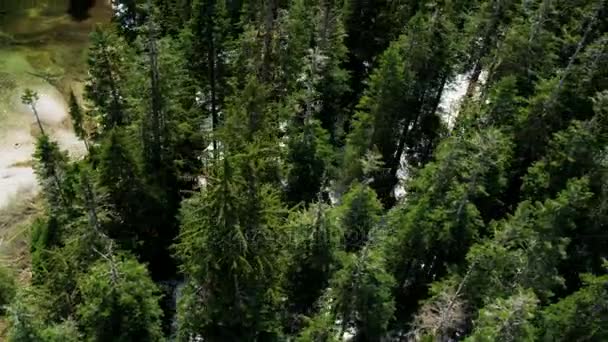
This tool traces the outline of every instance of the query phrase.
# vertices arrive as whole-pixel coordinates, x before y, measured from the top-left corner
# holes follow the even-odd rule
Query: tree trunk
[[[117,88],[115,79],[113,74],[112,65],[106,51],[107,47],[103,47],[103,56],[106,64],[108,68],[108,76],[110,83],[110,89],[112,105],[111,111],[110,115],[112,116],[112,126],[120,125],[123,123],[122,117],[120,100]]]
[[[148,148],[150,153],[149,160],[153,167],[159,167],[161,163],[162,159],[161,153],[162,149],[162,131],[163,115],[162,113],[163,109],[162,96],[160,86],[160,79],[158,65],[158,54],[153,24],[151,21],[150,25],[149,40],[148,44],[149,52],[150,74],[151,98],[151,137]],[[150,133],[144,132],[144,134],[149,136]]]
[[[471,98],[477,86],[478,82],[482,69],[482,65],[481,61],[477,61],[475,65],[474,69],[469,79],[469,81],[465,96],[465,98]]]
[[[207,27],[209,47],[208,56],[208,70],[210,83],[211,101],[212,126],[213,134],[213,143],[212,141],[214,159],[218,157],[218,147],[217,140],[215,136],[218,126],[218,119],[216,99],[216,54],[214,37],[213,30],[214,25],[212,21],[213,16],[209,14],[208,18],[210,19]],[[215,5],[211,4],[210,7]]]
[[[261,77],[264,82],[270,81],[271,48],[272,38],[272,32],[274,28],[274,21],[276,6],[275,0],[267,0],[266,13],[265,12],[264,27],[263,52],[263,56],[261,70]]]
[[[39,115],[36,108],[32,103],[30,106],[33,112],[40,130],[42,135],[46,135],[43,127],[40,120]]]

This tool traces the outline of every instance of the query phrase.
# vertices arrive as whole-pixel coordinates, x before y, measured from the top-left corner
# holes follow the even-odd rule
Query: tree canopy
[[[119,0],[113,21],[96,27],[90,35],[84,96],[68,92],[70,114],[75,133],[88,147],[83,158],[74,158],[62,151],[39,116],[39,95],[26,89],[21,99],[36,120],[34,168],[40,187],[43,212],[30,226],[31,280],[17,280],[12,269],[0,267],[0,315],[8,322],[7,341],[357,341],[600,341],[608,339],[608,248],[608,5],[602,0],[551,1],[547,0],[370,1],[348,0],[233,1],[213,0]]]

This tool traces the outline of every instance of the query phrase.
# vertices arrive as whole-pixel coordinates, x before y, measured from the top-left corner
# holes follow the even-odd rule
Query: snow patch
[[[465,97],[469,83],[470,73],[464,73],[458,75],[449,83],[445,85],[440,102],[440,106],[442,118],[450,130],[452,129],[461,106],[463,98]]]

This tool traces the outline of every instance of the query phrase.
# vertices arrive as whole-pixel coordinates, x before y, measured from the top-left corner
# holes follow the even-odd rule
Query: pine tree
[[[254,76],[248,76],[242,90],[229,99],[226,110],[226,119],[220,133],[221,158],[212,164],[208,175],[206,189],[185,203],[182,210],[179,242],[176,247],[184,272],[190,279],[180,307],[180,339],[199,336],[212,340],[232,340],[277,339],[281,329],[279,301],[283,292],[282,285],[286,263],[284,244],[286,211],[277,191],[280,177],[280,150],[278,135],[278,123],[266,87]]]
[[[234,167],[230,157],[224,156],[221,167],[206,191],[186,202],[182,210],[180,239],[176,249],[183,264],[183,272],[189,276],[189,283],[180,306],[180,339],[185,340],[199,336],[212,340],[250,340],[276,337],[279,329],[278,302],[281,291],[280,285],[284,264],[281,250],[282,232],[281,204],[276,192],[267,186],[252,188],[242,170]]]
[[[301,87],[298,83],[305,83],[298,80],[305,77],[313,79],[308,81],[310,87],[315,81],[317,69],[315,70],[317,62],[313,60],[310,66],[304,64],[310,49],[316,45],[314,41],[315,35],[314,29],[315,3],[310,1],[298,0],[292,0],[290,3],[286,14],[277,19],[281,43],[284,47],[278,52],[279,64],[282,70],[279,79],[278,91],[287,95],[296,91]],[[307,68],[313,69],[312,75],[308,72]]]
[[[53,211],[58,211],[62,209],[67,209],[70,204],[63,181],[64,180],[67,167],[67,155],[59,150],[58,144],[50,139],[46,134],[42,134],[38,139],[34,157],[38,162],[35,168],[35,171],[44,191],[49,207]]]
[[[167,224],[167,207],[163,207],[158,195],[145,183],[141,171],[141,167],[129,149],[133,144],[123,130],[116,128],[108,133],[100,148],[98,159],[97,171],[100,190],[114,213],[112,220],[108,224],[107,231],[109,236],[117,241],[122,248],[136,252],[142,261],[149,262],[153,276],[161,278],[172,273],[173,263],[167,253],[170,244],[175,233],[170,228]]]
[[[162,223],[170,233],[164,236],[167,242],[173,239],[177,229],[175,220],[181,199],[196,186],[196,178],[202,171],[209,154],[205,149],[208,145],[208,132],[202,127],[205,120],[198,111],[196,90],[193,82],[194,78],[188,74],[187,62],[181,54],[174,54],[174,49],[181,49],[183,43],[172,37],[161,37],[158,26],[160,14],[150,9],[146,24],[142,28],[143,33],[134,44],[147,53],[137,60],[145,72],[139,80],[145,85],[137,90],[145,94],[132,101],[137,107],[136,114],[139,119],[136,123],[141,133],[141,142],[135,146],[141,147],[144,181],[155,193],[165,210],[165,214]]]
[[[296,122],[290,129],[287,146],[288,150],[286,162],[288,166],[287,176],[286,198],[289,204],[308,203],[312,202],[320,191],[324,191],[324,187],[327,183],[328,175],[331,171],[331,162],[333,158],[333,152],[329,144],[329,136],[316,120],[308,118],[304,118],[306,122],[300,127]]]
[[[339,338],[341,338],[348,332],[355,335],[355,340],[368,341],[380,341],[386,331],[389,322],[392,318],[396,306],[390,290],[394,285],[394,279],[385,270],[384,261],[380,253],[366,248],[359,255],[351,254],[344,254],[342,260],[342,268],[335,274],[330,283],[329,297],[333,314],[341,323]]]
[[[453,25],[446,17],[447,14],[438,9],[432,15],[420,14],[410,20],[407,32],[389,46],[380,59],[379,66],[370,77],[369,86],[360,101],[352,132],[348,135],[344,163],[345,173],[342,177],[342,183],[347,184],[354,179],[361,179],[361,157],[369,150],[375,147],[381,155],[385,167],[374,173],[372,185],[385,205],[390,206],[395,202],[392,192],[397,180],[396,175],[402,164],[402,158],[406,157],[410,167],[416,167],[418,159],[423,163],[430,158],[430,153],[436,140],[437,130],[426,130],[424,126],[432,122],[432,118],[436,116],[442,92],[453,71],[450,59],[455,53]],[[412,149],[422,140],[422,148]]]
[[[154,0],[153,3],[158,12],[163,14],[162,17],[158,17],[159,31],[161,36],[169,35],[172,36],[177,36],[181,30],[185,27],[192,13],[192,0],[179,0],[175,1],[169,0]]]
[[[589,189],[593,194],[594,213],[588,217],[584,223],[580,223],[580,228],[567,235],[572,241],[568,248],[568,259],[561,268],[565,278],[567,287],[575,289],[580,286],[579,274],[589,272],[600,272],[602,268],[601,261],[605,256],[598,240],[585,238],[589,236],[601,235],[604,228],[603,221],[606,213],[603,207],[606,196],[604,186],[606,175],[602,159],[603,151],[607,143],[605,130],[606,112],[606,93],[600,93],[594,98],[595,116],[589,120],[582,122],[574,120],[568,128],[554,134],[550,142],[545,155],[530,167],[523,181],[522,190],[527,198],[534,200],[543,200],[556,194],[565,187],[568,181],[574,178],[586,176],[590,180]]]
[[[11,342],[42,342],[41,330],[43,329],[40,315],[44,313],[34,300],[35,296],[38,301],[43,293],[32,293],[31,289],[27,288],[17,293],[17,296],[10,307],[8,307],[9,329],[7,339]]]
[[[341,229],[343,236],[343,248],[348,252],[356,252],[366,245],[370,233],[376,226],[379,222],[382,211],[382,206],[373,190],[365,185],[356,184],[343,196],[341,205],[337,209],[336,220]]]
[[[125,80],[128,77],[124,49],[120,40],[112,30],[98,26],[91,34],[91,46],[88,57],[89,73],[89,78],[85,87],[87,99],[93,104],[92,115],[96,117],[101,127],[102,132],[116,126],[124,125],[130,122],[132,118],[129,113],[126,101]]]
[[[290,311],[299,314],[309,314],[313,312],[317,302],[328,285],[330,277],[336,266],[340,235],[333,222],[334,218],[327,205],[316,203],[309,208],[301,212],[294,214],[289,224],[289,233],[293,235],[295,241],[291,247],[291,254],[289,258],[289,267],[287,271],[287,292]]]
[[[90,150],[88,139],[88,133],[85,127],[85,118],[83,112],[73,91],[70,91],[69,106],[69,112],[75,134],[83,141],[87,150]]]
[[[0,309],[8,324],[8,341],[163,341],[175,308],[177,312],[175,337],[178,341],[302,341],[463,340],[467,341],[606,340],[605,228],[608,221],[607,114],[608,9],[604,0],[538,1],[487,0],[381,1],[345,0],[114,0],[114,22],[92,32],[83,104],[71,93],[68,100],[75,133],[89,145],[86,157],[71,160],[51,137],[37,93],[27,89],[20,100],[33,114],[38,133],[33,165],[40,184],[43,212],[30,225],[31,284],[15,289],[10,275],[0,274]],[[469,85],[454,125],[444,124],[442,102],[462,77],[469,77]],[[178,262],[185,286],[175,289],[180,301],[174,309],[169,296],[161,302],[158,286],[176,279]]]
[[[522,202],[514,214],[500,223],[493,239],[472,247],[468,253],[467,259],[472,270],[466,285],[467,297],[470,303],[479,303],[488,299],[512,295],[517,287],[533,289],[537,297],[544,303],[564,281],[558,272],[558,267],[565,254],[565,248],[568,243],[567,236],[570,230],[576,229],[578,222],[588,214],[590,199],[592,195],[588,190],[588,180],[584,178],[568,182],[567,188],[560,192],[556,198],[533,204],[529,202]]]
[[[481,3],[479,10],[468,18],[465,28],[468,34],[467,53],[467,62],[464,69],[471,72],[467,91],[467,95],[471,96],[476,86],[482,71],[492,62],[487,60],[489,55],[496,49],[504,37],[505,33],[513,17],[517,14],[518,6],[517,1],[507,0],[489,0]]]
[[[24,93],[21,97],[21,102],[25,105],[29,106],[33,113],[35,117],[38,126],[42,135],[46,135],[42,124],[36,107],[36,103],[39,99],[39,98],[38,94],[30,89],[25,89]]]
[[[538,301],[532,291],[521,291],[506,299],[499,298],[490,303],[479,312],[479,316],[475,323],[475,327],[471,335],[464,340],[468,342],[485,341],[536,341],[536,329],[533,324]]]
[[[320,71],[321,78],[316,88],[320,96],[320,108],[317,118],[321,123],[321,127],[330,133],[331,141],[333,145],[339,146],[343,145],[344,127],[348,120],[349,113],[347,109],[350,104],[348,99],[350,74],[344,66],[348,52],[345,44],[346,34],[343,22],[343,13],[340,7],[342,1],[324,0],[319,4],[315,22],[316,41],[323,63],[323,67]]]
[[[398,125],[402,120],[400,109],[404,106],[410,92],[409,85],[411,77],[403,62],[398,43],[394,43],[384,52],[377,70],[371,76],[369,82],[369,88],[360,101],[359,108],[362,109],[356,113],[352,132],[348,136],[344,154],[342,182],[345,188],[351,181],[361,178],[362,174],[361,158],[371,148],[378,149],[386,166],[387,158],[393,159],[394,150],[397,145]],[[378,138],[382,136],[382,142]]]
[[[82,341],[83,337],[77,328],[76,322],[71,319],[67,319],[60,322],[53,322],[48,318],[52,315],[53,307],[48,305],[50,294],[42,289],[34,287],[23,287],[17,293],[15,299],[7,309],[8,315],[8,334],[4,336],[11,342],[57,342],[64,341],[73,342]]]
[[[372,63],[374,64],[376,56],[380,55],[388,46],[390,42],[396,39],[407,22],[417,11],[420,4],[417,0],[407,4],[401,2],[385,1],[370,2],[358,0],[343,1],[343,18],[346,35],[345,44],[349,52],[347,68],[352,74],[351,87],[353,94],[353,100],[350,104],[354,104],[361,93]]]
[[[286,81],[291,92],[285,101],[287,108],[294,108],[294,112],[289,120],[286,130],[287,138],[287,185],[286,194],[288,202],[295,204],[301,201],[305,203],[311,202],[322,188],[332,172],[333,152],[327,132],[315,118],[320,112],[320,95],[317,89],[325,67],[322,57],[315,48],[308,49],[308,52],[302,51],[298,58],[289,58],[284,61],[285,73],[299,75],[297,80]],[[297,55],[296,51],[289,51],[299,45],[305,42],[289,42],[287,49],[287,53]],[[296,19],[287,28],[297,31]],[[298,29],[305,31],[302,27]],[[302,13],[295,13],[302,16]]]
[[[574,339],[603,340],[608,337],[608,331],[606,328],[606,320],[608,312],[606,300],[607,296],[606,285],[607,277],[586,275],[584,278],[585,284],[581,289],[571,295],[564,298],[558,302],[549,306],[543,310],[540,320],[540,329],[541,333],[539,339],[546,340],[566,341]]]
[[[466,138],[454,137],[449,139],[437,150],[435,162],[430,163],[417,174],[406,189],[407,200],[388,214],[388,224],[393,234],[384,245],[390,269],[400,285],[396,294],[400,310],[411,310],[421,298],[426,297],[428,283],[445,273],[446,265],[462,263],[468,247],[487,232],[486,224],[496,213],[495,209],[498,203],[491,203],[492,199],[504,189],[506,184],[506,170],[509,164],[511,145],[504,135],[494,130],[488,130]],[[409,312],[405,311],[398,314],[408,316]]]
[[[54,308],[47,313],[45,318],[50,322],[59,322],[73,316],[75,312],[75,307],[79,300],[79,294],[77,289],[76,278],[88,268],[90,264],[96,260],[94,250],[102,245],[107,237],[105,231],[108,214],[96,198],[94,190],[90,180],[90,173],[86,165],[79,165],[79,169],[72,171],[76,194],[70,203],[71,209],[67,214],[63,212],[52,214],[46,219],[38,221],[33,227],[31,247],[33,268],[32,283],[44,292],[55,294],[44,298],[44,305]]]
[[[523,15],[513,19],[513,23],[509,28],[500,47],[494,51],[494,61],[489,70],[487,86],[505,76],[511,75],[516,76],[519,94],[523,96],[530,96],[533,92],[535,82],[541,78],[549,75],[556,65],[556,37],[549,32],[545,24],[550,14],[549,1],[540,1],[531,5],[538,8],[528,8],[523,10]],[[538,53],[542,53],[544,57],[539,56]]]
[[[147,34],[145,43],[148,59],[146,65],[149,65],[149,79],[148,112],[142,120],[142,131],[143,137],[142,144],[144,152],[144,158],[148,170],[150,171],[162,169],[165,155],[164,151],[167,139],[166,122],[167,102],[162,90],[162,77],[159,65],[158,37],[157,39],[158,31],[156,20],[157,15],[150,7],[150,12],[145,30]]]
[[[60,151],[57,142],[51,140],[44,130],[40,120],[36,107],[36,102],[39,96],[27,88],[22,98],[23,103],[29,105],[35,116],[42,134],[37,138],[36,147],[33,156],[36,161],[34,168],[38,181],[43,190],[48,212],[50,216],[49,223],[51,223],[46,229],[55,230],[54,235],[59,228],[52,223],[58,223],[59,226],[63,225],[65,219],[78,215],[73,208],[73,203],[77,195],[76,185],[77,179],[74,177],[77,173],[77,168],[73,168],[69,163],[69,159],[65,151]]]
[[[301,332],[296,341],[301,342],[317,342],[321,341],[328,342],[336,342],[340,341],[338,328],[333,319],[333,315],[326,310],[321,313],[308,320],[308,326]]]
[[[98,262],[92,266],[88,272],[80,277],[78,284],[82,299],[82,303],[77,307],[78,321],[83,330],[90,341],[112,340],[117,341],[163,341],[160,320],[162,313],[158,305],[158,288],[151,280],[145,267],[131,257],[125,256],[106,255]]]
[[[195,0],[192,5],[192,15],[184,35],[185,58],[191,61],[189,68],[198,89],[202,110],[205,116],[210,115],[214,134],[220,125],[220,115],[222,111],[224,99],[229,88],[227,81],[230,75],[229,64],[226,56],[230,49],[232,30],[226,0],[209,1]],[[218,151],[217,139],[213,137],[214,154]]]

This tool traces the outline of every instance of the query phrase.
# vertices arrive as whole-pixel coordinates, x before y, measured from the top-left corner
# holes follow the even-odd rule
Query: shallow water
[[[28,8],[24,6],[7,10],[0,7],[0,12],[6,12],[0,20],[0,207],[5,206],[15,199],[36,193],[37,183],[31,165],[32,153],[34,149],[35,137],[39,133],[31,110],[21,103],[20,97],[26,87],[38,92],[40,98],[36,105],[45,129],[61,146],[76,157],[84,153],[84,145],[73,133],[67,109],[66,99],[71,89],[81,98],[86,71],[86,50],[88,43],[88,34],[97,23],[108,21],[111,15],[111,8],[106,0],[97,0],[97,6],[90,10],[87,20],[77,21],[66,13],[69,1],[53,0],[22,1],[36,6]]]

